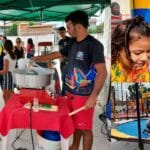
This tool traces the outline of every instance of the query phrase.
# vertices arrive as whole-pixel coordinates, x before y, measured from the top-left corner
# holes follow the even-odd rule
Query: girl
[[[13,51],[13,45],[11,40],[6,40],[4,44],[4,52],[5,54],[3,62],[3,70],[0,70],[0,74],[3,74],[3,82],[2,87],[4,95],[5,103],[8,100],[12,93],[13,88],[13,84],[12,71],[15,69],[16,61],[15,55]]]
[[[130,19],[125,21],[121,24],[117,26],[112,34],[111,51],[112,56],[111,77],[112,82],[146,82],[150,81],[150,75],[148,67],[150,55],[150,29],[148,25],[144,22],[142,17],[137,16],[137,17]]]
[[[34,56],[35,48],[32,38],[29,38],[27,41],[27,49],[26,47],[27,54],[27,58],[30,58]]]

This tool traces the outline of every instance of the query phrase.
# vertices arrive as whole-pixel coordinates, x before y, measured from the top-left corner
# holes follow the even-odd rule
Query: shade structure
[[[107,6],[110,5],[110,0],[0,0],[0,20],[10,21],[8,20],[15,21],[19,20],[36,21],[61,21],[71,12],[77,10],[83,10],[87,12],[89,16],[93,15],[99,10],[101,10]]]
[[[138,133],[138,127],[137,120],[133,120],[131,121],[125,121],[127,122],[117,124],[113,129],[112,127],[111,133],[111,137],[120,140],[132,141],[137,142],[139,140]],[[141,129],[141,139],[143,142],[147,142],[150,143],[150,136],[149,134],[144,132],[143,134],[144,129],[146,129],[146,125],[147,119],[140,119]]]

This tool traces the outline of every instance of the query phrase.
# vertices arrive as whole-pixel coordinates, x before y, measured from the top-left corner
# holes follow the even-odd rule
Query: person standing
[[[71,39],[71,38],[66,35],[66,31],[65,27],[60,27],[58,30],[58,32],[61,37],[61,38],[58,43],[59,47],[59,51],[61,51],[64,47],[68,45]],[[69,60],[65,57],[63,57],[60,61],[60,67],[62,75],[62,96],[66,95],[65,94],[65,76],[67,69],[66,71],[67,67],[66,68],[68,61]]]
[[[24,48],[22,46],[22,42],[21,38],[18,37],[16,40],[16,44],[14,48],[14,52],[17,59],[17,64],[18,62],[18,61],[20,58],[24,58]],[[17,65],[16,63],[16,68],[17,66]]]
[[[2,87],[4,95],[5,102],[7,101],[13,92],[14,84],[13,86],[13,81],[12,72],[15,68],[16,64],[16,59],[15,55],[13,51],[13,47],[14,48],[11,40],[6,40],[4,44],[4,52],[5,54],[3,62],[3,68],[4,69],[0,70],[0,74],[3,75],[3,82]]]
[[[27,42],[27,46],[26,50],[27,54],[27,58],[30,58],[34,56],[35,50],[35,46],[33,42],[32,38],[28,38]]]
[[[100,42],[90,35],[88,33],[87,29],[89,24],[88,19],[88,15],[83,11],[78,11],[73,12],[66,17],[65,21],[67,25],[67,30],[71,37],[73,37],[72,42],[65,48],[60,51],[62,55],[68,57],[68,61],[66,79],[66,86],[67,96],[70,98],[69,105],[72,111],[81,107],[85,105],[85,110],[78,113],[73,116],[73,119],[75,127],[75,131],[73,137],[73,143],[69,150],[78,150],[80,142],[81,137],[83,137],[83,150],[91,150],[93,141],[93,135],[92,131],[93,117],[94,107],[96,104],[97,98],[103,86],[107,74],[104,57],[103,50],[103,46]]]
[[[120,7],[119,3],[115,2],[112,2],[111,5],[111,30],[113,31],[121,20],[122,20],[122,14],[120,12]]]
[[[69,150],[79,150],[79,145],[82,136],[83,138],[83,150],[91,150],[93,141],[93,135],[92,130],[93,122],[94,108],[96,104],[97,98],[102,88],[106,78],[107,74],[104,56],[104,48],[101,42],[100,42],[90,35],[87,30],[89,23],[88,19],[88,15],[83,11],[78,10],[73,12],[66,17],[65,21],[67,26],[67,30],[71,37],[71,42],[58,52],[54,54],[48,54],[45,56],[41,56],[33,57],[32,60],[47,60],[56,58],[60,58],[64,56],[68,58],[67,71],[65,79],[65,84],[66,94],[68,98],[68,105],[71,112],[79,108],[83,107],[85,109],[72,116],[75,128],[75,131],[73,137],[73,142]]]

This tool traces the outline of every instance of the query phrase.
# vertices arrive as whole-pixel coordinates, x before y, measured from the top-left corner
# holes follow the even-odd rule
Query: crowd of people
[[[18,67],[18,60],[21,58],[25,58],[25,56],[28,58],[30,58],[34,56],[34,50],[35,51],[33,42],[31,38],[28,39],[27,47],[26,48],[23,46],[23,42],[20,37],[18,37],[16,38],[16,42],[14,45],[13,42],[11,40],[7,39],[7,37],[3,35],[0,35],[0,85],[3,91],[4,98],[5,102],[7,101],[13,92],[14,86],[12,73],[14,69]],[[33,52],[31,52],[32,50]]]
[[[1,39],[0,48],[2,61],[2,66],[0,71],[0,75],[2,75],[1,82],[1,86],[4,93],[4,98],[6,102],[12,93],[14,87],[13,80],[13,76],[12,71],[18,67],[18,59],[26,57],[35,60],[38,58],[43,58],[46,62],[46,59],[50,60],[53,56],[57,58],[61,58],[61,63],[62,79],[63,83],[62,96],[67,95],[70,100],[67,101],[70,111],[73,111],[81,107],[84,107],[84,109],[73,116],[73,120],[75,128],[75,131],[73,137],[73,143],[69,150],[78,150],[81,138],[83,137],[83,150],[91,150],[92,145],[93,141],[93,135],[92,131],[93,123],[94,108],[96,104],[97,98],[103,86],[107,74],[104,55],[104,49],[103,44],[88,33],[88,29],[89,21],[88,15],[83,11],[78,10],[71,13],[67,16],[65,20],[68,33],[70,37],[66,35],[66,30],[63,26],[57,30],[62,39],[58,42],[59,50],[56,54],[56,52],[38,57],[34,57],[35,47],[32,38],[28,39],[27,46],[25,49],[23,46],[22,41],[19,36],[16,40],[16,45],[14,46],[11,40],[7,39]]]

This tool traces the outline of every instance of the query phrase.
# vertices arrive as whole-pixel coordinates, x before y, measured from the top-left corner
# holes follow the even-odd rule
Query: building
[[[40,25],[34,25],[30,26],[29,23],[20,23],[18,27],[18,36],[25,36],[38,35],[42,35],[51,34],[53,31],[53,25],[48,24]]]

